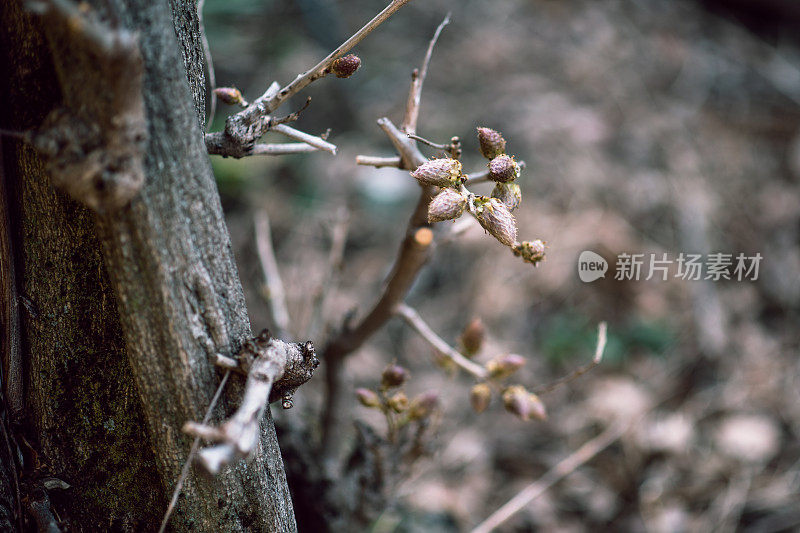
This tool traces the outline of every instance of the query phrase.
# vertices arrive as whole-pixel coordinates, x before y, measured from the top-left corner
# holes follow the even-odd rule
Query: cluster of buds
[[[387,418],[389,429],[393,430],[402,427],[410,422],[427,420],[438,409],[439,399],[438,394],[434,392],[428,392],[420,394],[409,400],[402,388],[409,378],[409,372],[404,368],[396,364],[391,364],[382,371],[380,384],[377,390],[365,388],[359,388],[355,390],[356,397],[360,404],[368,408],[380,410]]]
[[[521,189],[515,181],[520,176],[521,167],[511,155],[506,154],[506,141],[500,133],[490,128],[478,127],[478,138],[482,155],[489,159],[487,178],[496,183],[489,197],[471,193],[466,186],[468,178],[463,172],[461,163],[456,158],[450,157],[429,160],[410,173],[421,185],[438,187],[443,189],[430,201],[427,220],[431,223],[457,219],[467,211],[475,218],[485,230],[527,262],[536,265],[544,258],[543,241],[517,242],[517,224],[512,212],[520,206],[522,198]]]

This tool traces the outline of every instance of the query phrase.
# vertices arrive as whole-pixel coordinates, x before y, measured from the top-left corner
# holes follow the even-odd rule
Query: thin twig
[[[285,124],[277,124],[270,128],[270,130],[284,135],[291,138],[305,143],[332,154],[335,155],[337,150],[336,146],[324,140],[320,137],[308,134],[291,127]]]
[[[306,143],[277,143],[273,144],[258,144],[254,145],[250,155],[263,155],[274,156],[313,152],[317,151],[320,149]]]
[[[372,166],[376,168],[389,167],[399,168],[401,164],[401,158],[398,156],[384,157],[374,156],[358,155],[356,158],[356,165]]]
[[[286,100],[316,80],[324,76],[327,72],[334,60],[346,53],[411,0],[392,0],[385,8],[342,44],[316,65],[304,73],[299,75],[268,102],[267,111],[268,113],[276,109]]]
[[[443,144],[435,143],[415,134],[409,133],[406,135],[410,138],[423,143],[424,144],[438,150],[450,151],[452,144]]]
[[[217,101],[216,93],[213,91],[216,89],[215,70],[208,40],[204,25],[203,15],[203,11],[205,0],[199,0],[197,6],[198,21],[202,47],[208,73],[208,80],[210,96],[209,111],[205,131],[209,130],[213,122],[214,116],[216,111]]]
[[[594,355],[591,362],[583,366],[578,368],[569,374],[558,379],[548,384],[538,388],[533,391],[536,395],[542,395],[551,392],[559,387],[576,379],[599,365],[602,359],[607,340],[607,325],[605,321],[598,324],[598,338]]]
[[[285,339],[289,330],[290,318],[286,301],[286,294],[273,248],[268,215],[264,210],[258,210],[255,215],[255,235],[258,255],[265,281],[267,292],[266,298],[272,317],[276,333],[279,338]]]
[[[183,466],[171,498],[170,502],[163,518],[159,529],[159,533],[164,533],[170,517],[173,512],[182,488],[185,481],[188,476],[192,462],[199,448],[200,442],[200,437],[195,437],[185,462]],[[203,420],[203,424],[208,424],[212,413],[220,397],[226,383],[232,371],[228,370],[224,374],[210,403]]]
[[[526,487],[472,530],[471,533],[488,533],[502,524],[535,499],[543,494],[550,488],[612,444],[629,430],[635,424],[630,422],[617,421],[596,437],[587,442],[578,449],[549,470],[537,480]]]
[[[435,31],[433,36],[430,41],[421,68],[412,72],[412,81],[406,106],[406,111],[404,120],[400,128],[408,134],[412,134],[416,133],[419,114],[422,90],[434,48],[443,29],[450,21],[450,13],[448,13]]]
[[[435,333],[420,316],[417,311],[405,304],[401,303],[395,307],[395,313],[406,321],[420,336],[440,353],[457,365],[474,376],[479,380],[484,380],[488,375],[487,370],[482,366],[470,360],[448,344]]]
[[[322,321],[322,317],[327,297],[335,283],[337,273],[341,268],[349,226],[348,210],[341,206],[337,213],[331,232],[331,244],[326,267],[320,282],[311,299],[310,307],[311,311],[308,328],[302,338],[316,338]]]

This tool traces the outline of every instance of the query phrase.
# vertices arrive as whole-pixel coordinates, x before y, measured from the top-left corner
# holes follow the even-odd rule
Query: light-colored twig
[[[258,144],[254,145],[250,155],[265,155],[270,156],[285,155],[318,151],[320,149],[316,147],[303,142],[304,143],[287,143],[265,144]]]
[[[574,380],[599,365],[602,359],[607,340],[607,325],[605,321],[598,324],[598,338],[594,355],[591,362],[583,366],[578,368],[569,374],[550,383],[534,390],[533,392],[538,395],[542,395],[551,392],[561,386]]]
[[[288,137],[305,143],[319,149],[335,155],[337,150],[336,146],[324,140],[320,137],[308,134],[291,127],[285,124],[279,124],[269,128],[275,132],[280,133]]]
[[[472,530],[471,533],[488,533],[502,524],[522,509],[532,501],[543,494],[550,488],[612,444],[634,425],[630,422],[617,421],[596,437],[585,443],[578,449],[549,470],[540,478],[526,487]]]
[[[420,316],[417,311],[405,304],[401,303],[395,307],[395,313],[402,318],[427,342],[443,355],[460,367],[474,376],[477,380],[483,380],[487,378],[488,374],[487,369],[470,360],[448,344],[436,334]]]
[[[374,156],[358,155],[356,158],[356,165],[372,166],[376,168],[389,167],[399,168],[401,164],[401,158],[398,156],[384,157]]]
[[[334,60],[346,53],[411,0],[392,0],[382,11],[316,65],[307,71],[299,75],[290,83],[282,89],[269,101],[267,113],[277,109],[284,101],[300,91],[314,81],[326,75],[327,72]]]
[[[273,248],[268,214],[263,210],[258,210],[255,215],[255,235],[258,255],[265,281],[267,295],[266,298],[272,317],[277,336],[285,339],[289,330],[290,322],[284,286],[282,281]]]
[[[404,120],[401,126],[401,130],[409,134],[416,133],[420,107],[422,90],[434,48],[443,29],[450,21],[450,13],[448,13],[435,31],[433,36],[430,41],[425,57],[419,70],[415,70],[412,74],[412,82],[409,92]]]
[[[199,448],[200,442],[200,436],[194,438],[194,440],[180,474],[167,509],[163,518],[159,529],[159,533],[164,533],[170,517],[173,512],[184,483],[189,473],[192,462]],[[203,418],[203,424],[208,424],[212,413],[230,376],[231,372],[229,369],[224,374],[210,403]]]

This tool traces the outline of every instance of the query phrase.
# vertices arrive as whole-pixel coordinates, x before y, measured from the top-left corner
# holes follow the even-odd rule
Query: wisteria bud
[[[455,187],[461,182],[460,177],[462,173],[462,168],[461,163],[457,160],[449,158],[428,160],[411,173],[411,176],[418,180],[423,185],[446,187]]]
[[[397,413],[401,413],[407,409],[409,405],[409,401],[405,393],[401,392],[397,392],[387,400],[387,404],[391,409]]]
[[[493,181],[502,183],[511,181],[519,177],[521,170],[519,165],[512,156],[501,154],[490,161],[488,165],[489,170],[488,179]]]
[[[213,90],[214,94],[224,103],[230,105],[240,105],[243,101],[243,97],[241,93],[238,89],[230,87],[220,87]]]
[[[467,198],[460,192],[448,188],[439,193],[431,200],[428,210],[428,222],[431,223],[454,219],[462,215],[467,205]]]
[[[517,231],[516,220],[506,206],[499,200],[495,198],[480,197],[475,199],[475,215],[481,226],[503,244],[507,246],[513,246],[516,242]]]
[[[481,153],[488,159],[493,159],[499,155],[505,153],[506,141],[500,133],[493,129],[482,127],[477,127]]]
[[[492,189],[491,197],[496,198],[506,205],[511,212],[518,208],[521,203],[522,197],[520,186],[515,183],[497,183],[493,190]]]
[[[502,398],[505,409],[523,420],[528,420],[532,418],[539,420],[546,420],[546,408],[537,395],[529,392],[522,386],[516,385],[508,387],[503,391]]]
[[[408,418],[411,420],[420,420],[429,417],[434,410],[438,407],[439,401],[438,393],[430,391],[419,395],[413,399],[410,405],[408,413]]]
[[[471,357],[479,352],[483,344],[486,333],[485,327],[481,319],[476,317],[471,320],[461,333],[460,340],[465,355]]]
[[[545,258],[545,243],[541,240],[537,239],[533,241],[525,241],[514,245],[512,249],[514,255],[522,257],[523,260],[532,264],[535,266]]]
[[[338,58],[331,63],[331,71],[339,78],[348,78],[358,70],[361,64],[361,61],[359,57],[353,54],[348,54],[348,55]]]
[[[485,366],[490,376],[496,379],[502,379],[511,375],[521,368],[525,363],[525,358],[517,354],[505,354],[507,355],[498,356],[487,362]]]
[[[386,367],[383,372],[381,378],[381,385],[385,388],[393,388],[401,386],[408,378],[408,371],[404,368],[395,364],[393,364]]]
[[[470,392],[470,402],[473,409],[476,413],[481,413],[486,410],[491,400],[491,388],[485,383],[480,383],[473,386]]]
[[[355,390],[355,394],[358,401],[364,406],[370,408],[374,408],[379,407],[381,403],[377,393],[369,389],[363,388],[359,388]]]

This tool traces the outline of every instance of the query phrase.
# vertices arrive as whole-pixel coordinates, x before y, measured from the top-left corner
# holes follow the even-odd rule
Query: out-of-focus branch
[[[406,113],[401,128],[405,133],[412,134],[416,133],[423,85],[427,74],[433,50],[443,29],[450,21],[450,13],[448,13],[436,29],[427,49],[421,68],[412,72],[412,80],[407,102],[406,107]]]
[[[477,380],[483,380],[487,378],[488,374],[486,368],[470,360],[448,344],[436,334],[420,316],[416,310],[405,304],[401,303],[395,307],[395,313],[406,321],[420,336],[440,353],[457,365],[474,376]]]
[[[559,387],[576,379],[597,366],[601,362],[607,340],[607,325],[605,321],[598,324],[598,338],[594,355],[591,362],[583,366],[576,369],[569,374],[551,383],[535,389],[534,394],[541,395],[551,392]]]
[[[290,324],[290,318],[286,301],[286,294],[273,248],[268,214],[263,210],[259,210],[255,215],[255,235],[258,255],[265,281],[266,291],[265,297],[271,313],[276,332],[280,338],[287,338]]]
[[[358,155],[356,158],[356,165],[372,166],[376,168],[389,167],[399,168],[401,164],[401,159],[399,156],[383,157],[374,156]]]
[[[472,530],[471,533],[489,533],[510,518],[543,493],[612,444],[634,425],[630,422],[617,421],[596,437],[587,442],[574,452],[549,470],[540,478],[526,487]]]

